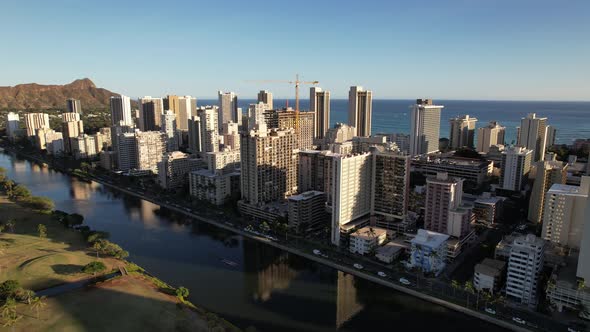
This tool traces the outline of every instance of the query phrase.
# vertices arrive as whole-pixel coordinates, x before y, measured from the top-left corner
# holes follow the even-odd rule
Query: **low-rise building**
[[[187,174],[192,171],[204,168],[204,162],[202,159],[192,158],[187,154],[178,151],[174,151],[164,155],[163,160],[157,163],[158,173],[158,182],[161,187],[167,189],[174,189],[182,187],[184,183],[188,182],[188,178]]]
[[[70,142],[71,152],[75,159],[92,158],[97,155],[95,137],[84,134],[78,136],[69,138]]]
[[[410,266],[417,268],[426,273],[432,273],[436,275],[440,274],[446,266],[446,258],[448,235],[422,229],[419,229],[415,238],[410,241],[411,245]]]
[[[240,173],[236,172],[223,174],[216,174],[208,170],[204,169],[202,170],[193,171],[189,173],[189,187],[190,195],[199,200],[207,201],[215,205],[223,205],[228,199],[232,197],[232,193],[239,193],[240,189]]]
[[[567,258],[565,263],[555,268],[547,285],[546,296],[550,303],[556,307],[560,313],[564,308],[577,311],[583,306],[585,308],[590,308],[590,289],[583,286],[580,281],[576,276],[577,270],[577,264],[579,257],[579,252],[573,250]]]
[[[387,230],[379,228],[373,227],[363,227],[350,234],[349,241],[349,251],[352,253],[356,253],[364,255],[370,253],[386,241],[387,237]]]
[[[482,262],[476,265],[474,271],[474,276],[473,280],[475,289],[479,291],[486,291],[492,294],[497,293],[500,289],[506,264],[504,261],[497,260],[485,258]]]
[[[493,197],[488,194],[490,193],[485,193],[480,197],[476,198],[473,204],[473,213],[477,222],[491,225],[497,222],[502,210],[502,202],[507,198],[499,197]]]
[[[395,240],[389,242],[384,245],[377,248],[376,251],[375,257],[380,261],[387,264],[391,264],[400,254],[408,250],[409,250],[410,246],[402,241]]]
[[[308,191],[301,194],[288,197],[288,226],[297,233],[304,233],[310,230],[324,226],[329,227],[330,225],[328,215],[326,211],[326,195],[324,192],[316,191]]]

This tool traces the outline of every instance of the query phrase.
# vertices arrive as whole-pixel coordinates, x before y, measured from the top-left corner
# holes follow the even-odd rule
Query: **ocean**
[[[506,128],[506,143],[516,142],[516,127],[520,125],[520,119],[530,113],[536,113],[538,117],[548,117],[548,123],[557,129],[556,144],[570,144],[577,138],[590,138],[590,102],[533,101],[488,101],[466,100],[433,100],[436,105],[444,105],[441,117],[440,137],[449,137],[449,119],[458,115],[467,114],[478,119],[477,127],[484,127],[491,121],[497,121]],[[415,100],[382,100],[373,100],[372,133],[409,133],[410,126],[409,107]],[[332,99],[330,121],[332,126],[338,122],[347,122],[348,100],[344,99]],[[250,99],[238,99],[239,106],[246,112],[249,104],[257,101]],[[217,104],[217,100],[204,99],[196,101],[199,106]],[[300,101],[300,110],[309,110],[309,102],[307,98]],[[274,107],[282,107],[286,105],[286,99],[274,99]],[[289,106],[294,107],[294,100],[289,100]]]

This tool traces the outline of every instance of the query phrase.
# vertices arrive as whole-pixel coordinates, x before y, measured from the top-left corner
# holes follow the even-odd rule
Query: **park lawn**
[[[73,230],[65,228],[60,224],[51,220],[49,216],[20,206],[10,201],[4,196],[0,196],[0,221],[5,222],[9,219],[16,219],[16,225],[13,233],[4,232],[0,234],[0,282],[10,279],[18,280],[25,289],[39,290],[67,282],[76,281],[90,277],[80,271],[84,265],[97,259],[89,249],[87,244],[79,233]],[[121,263],[113,258],[99,258],[110,270]],[[47,238],[39,238],[37,230],[38,224],[44,224],[47,228]]]
[[[175,297],[159,291],[150,280],[139,274],[131,274],[91,287],[62,294],[45,300],[46,306],[38,311],[24,304],[18,305],[18,313],[24,317],[15,326],[15,331],[21,332],[32,331],[158,331],[209,331],[206,319],[196,312],[178,304],[179,300]]]

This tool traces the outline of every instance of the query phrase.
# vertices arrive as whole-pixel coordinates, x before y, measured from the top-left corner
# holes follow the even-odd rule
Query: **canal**
[[[130,259],[170,284],[189,288],[191,302],[216,313],[242,328],[253,326],[260,331],[365,331],[381,329],[405,331],[451,330],[456,331],[499,331],[499,327],[369,282],[234,234],[205,223],[196,222],[174,215],[154,204],[119,192],[94,182],[88,183],[20,158],[4,151],[0,156],[0,167],[7,169],[7,175],[16,182],[26,185],[35,195],[48,197],[55,201],[56,209],[85,216],[84,223],[94,229],[110,232],[110,239],[129,251]]]

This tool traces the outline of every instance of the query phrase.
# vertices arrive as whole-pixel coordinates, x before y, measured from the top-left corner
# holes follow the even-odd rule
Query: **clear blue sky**
[[[501,0],[361,1],[315,0],[284,1],[280,0],[170,1],[2,0],[0,27],[0,86],[31,82],[63,84],[78,78],[89,77],[99,86],[134,97],[142,95],[189,94],[199,98],[214,97],[218,89],[235,91],[243,98],[254,98],[257,90],[267,88],[279,97],[292,96],[293,90],[286,84],[257,84],[244,81],[260,79],[289,79],[299,72],[303,79],[317,80],[336,97],[346,97],[349,85],[361,85],[374,91],[374,98],[400,99],[422,97],[442,99],[590,100],[590,0]]]

